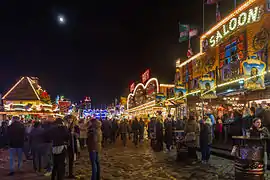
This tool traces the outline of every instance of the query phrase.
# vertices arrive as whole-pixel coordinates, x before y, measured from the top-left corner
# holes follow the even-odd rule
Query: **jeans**
[[[69,172],[69,176],[73,176],[73,172],[74,158],[74,152],[70,146],[68,149],[68,159],[69,165],[68,163]]]
[[[18,169],[22,168],[21,167],[22,162],[22,158],[23,148],[11,148],[9,149],[10,161],[10,172],[14,172],[15,171],[14,168],[14,163],[13,165],[14,161],[15,157],[14,157],[16,153],[18,157]]]
[[[139,135],[137,132],[134,132],[133,137],[133,141],[136,147],[138,145]]]
[[[202,161],[208,161],[210,158],[210,146],[208,145],[203,145],[201,148]]]
[[[53,157],[52,152],[52,144],[50,143],[44,143],[43,145],[43,149],[42,156],[44,157],[44,161],[45,169],[49,172],[51,172],[53,164],[52,162],[53,160],[52,155]]]
[[[64,151],[60,154],[54,154],[53,157],[53,169],[52,171],[51,180],[55,180],[56,175],[57,176],[57,180],[64,180],[65,172],[65,162],[66,152]]]
[[[100,180],[100,170],[99,157],[98,152],[94,151],[91,151],[89,154],[92,167],[92,175],[91,180]]]
[[[35,171],[41,172],[42,166],[42,158],[41,149],[35,148],[32,149],[33,161],[33,167]]]

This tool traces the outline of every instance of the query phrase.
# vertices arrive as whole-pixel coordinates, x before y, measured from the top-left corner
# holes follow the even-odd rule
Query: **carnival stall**
[[[147,70],[142,76],[142,81],[135,86],[135,82],[130,85],[130,93],[127,98],[127,111],[126,111],[129,115],[130,118],[134,118],[135,116],[144,118],[145,119],[149,118],[149,116],[152,116],[156,114],[156,112],[161,111],[164,115],[168,114],[168,107],[170,104],[166,103],[166,101],[174,96],[174,85],[172,84],[160,84],[157,78],[150,78],[150,70]]]
[[[58,116],[58,112],[52,104],[50,98],[49,94],[38,84],[38,78],[34,77],[23,77],[2,97],[4,107],[0,114],[4,116],[4,119],[9,119],[15,115],[21,117],[21,119],[40,119],[45,118],[50,115]]]

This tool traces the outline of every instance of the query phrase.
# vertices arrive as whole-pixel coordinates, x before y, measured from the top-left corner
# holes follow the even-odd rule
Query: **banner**
[[[265,71],[266,67],[266,64],[256,56],[255,57],[249,58],[249,57],[244,61],[242,63],[243,70],[244,76],[245,81],[244,88],[250,90],[256,90],[265,89],[264,76]],[[252,59],[253,58],[255,59]]]
[[[156,104],[159,106],[164,106],[164,103],[166,99],[166,96],[162,93],[158,93],[156,96]]]
[[[208,75],[204,75],[199,81],[199,84],[201,93],[201,97],[199,98],[204,99],[212,99],[217,98],[215,87],[215,80],[207,74]]]
[[[184,95],[185,96],[187,92],[187,89],[186,91],[185,86],[180,84],[177,84],[174,89],[175,97],[175,102],[178,103],[183,103],[185,102],[184,98],[185,99]]]

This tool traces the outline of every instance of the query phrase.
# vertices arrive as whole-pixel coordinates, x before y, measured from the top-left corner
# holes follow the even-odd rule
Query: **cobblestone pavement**
[[[176,156],[175,152],[167,153],[162,152],[156,153],[151,150],[147,142],[143,144],[138,148],[135,148],[133,144],[129,143],[127,147],[122,147],[119,141],[116,145],[110,145],[104,149],[101,158],[101,175],[103,180],[133,180],[137,179],[146,180],[188,180],[205,179],[209,180],[222,179],[226,180],[233,179],[234,171],[232,161],[214,156],[211,157],[211,161],[209,165],[204,165],[197,163],[193,165],[174,161]],[[7,177],[8,169],[8,161],[0,161],[0,180],[48,180],[49,177],[39,176],[32,172],[31,162],[25,162],[21,173],[16,173],[14,177]],[[88,152],[86,150],[82,151],[80,159],[75,162],[75,174],[78,179],[90,179],[91,171],[91,167],[89,163]]]

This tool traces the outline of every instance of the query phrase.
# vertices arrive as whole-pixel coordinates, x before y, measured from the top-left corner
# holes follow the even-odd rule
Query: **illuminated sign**
[[[150,75],[150,71],[148,68],[142,75],[142,83],[145,83],[148,79],[149,81]]]
[[[133,82],[130,86],[130,92],[133,92],[135,88],[135,83]]]
[[[232,17],[227,23],[222,25],[221,29],[218,30],[210,37],[209,42],[210,46],[213,47],[217,45],[221,40],[229,34],[242,27],[248,24],[254,23],[259,21],[263,13],[263,9],[261,6],[257,6],[241,13],[237,16],[236,17]]]

